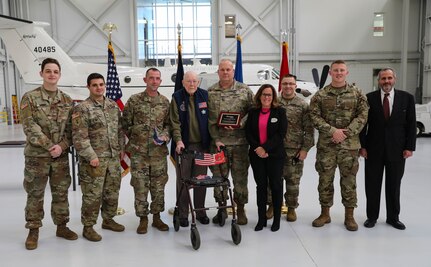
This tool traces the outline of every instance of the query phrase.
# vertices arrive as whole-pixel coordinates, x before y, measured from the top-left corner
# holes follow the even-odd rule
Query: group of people
[[[319,132],[315,167],[319,175],[318,189],[321,213],[311,224],[316,228],[331,222],[329,211],[333,203],[335,169],[339,167],[342,202],[345,207],[345,225],[347,230],[354,231],[359,228],[352,214],[357,204],[356,189],[356,177],[359,155],[365,157],[365,181],[367,201],[367,219],[363,226],[372,228],[378,219],[383,171],[385,170],[387,223],[398,229],[405,229],[405,225],[399,221],[400,205],[400,187],[406,158],[411,157],[415,148],[415,113],[413,95],[394,89],[396,75],[394,69],[386,68],[380,71],[378,78],[380,90],[365,95],[356,87],[345,82],[348,71],[346,63],[340,60],[332,62],[330,70],[331,83],[314,95],[309,105],[296,94],[296,76],[289,74],[281,77],[281,94],[270,84],[261,85],[255,96],[248,86],[234,79],[234,65],[229,59],[221,59],[218,70],[219,82],[205,90],[200,88],[197,74],[191,71],[184,73],[183,88],[173,93],[171,102],[157,91],[162,81],[159,69],[149,68],[145,74],[146,90],[130,97],[121,113],[116,103],[105,97],[106,86],[104,77],[98,73],[91,73],[86,80],[90,96],[77,105],[56,86],[61,76],[61,66],[57,60],[48,57],[42,62],[40,74],[43,79],[43,85],[23,95],[21,102],[21,117],[27,140],[25,151],[24,187],[27,193],[27,201],[25,211],[26,227],[29,231],[25,244],[27,249],[36,249],[44,215],[43,204],[45,187],[49,180],[52,195],[51,216],[57,228],[56,235],[69,240],[76,240],[79,236],[66,226],[69,221],[68,189],[71,183],[68,156],[69,147],[73,145],[79,157],[79,172],[82,194],[81,221],[83,225],[83,236],[90,241],[99,241],[103,238],[93,229],[100,212],[102,219],[102,228],[118,232],[124,231],[125,227],[115,221],[121,182],[120,159],[128,152],[131,162],[131,182],[135,197],[135,214],[140,220],[136,232],[140,234],[148,233],[148,216],[152,213],[152,226],[161,231],[168,231],[169,226],[162,221],[160,214],[165,208],[164,188],[168,180],[167,166],[168,144],[171,138],[177,159],[186,149],[203,153],[215,153],[223,148],[226,152],[227,164],[209,167],[214,176],[231,175],[239,226],[248,223],[244,205],[248,203],[248,169],[251,164],[256,185],[258,221],[254,231],[259,231],[267,226],[267,220],[273,218],[271,231],[279,231],[283,198],[283,179],[286,185],[285,202],[288,209],[286,220],[296,222],[300,181],[308,152],[314,144],[314,128]],[[187,192],[180,193],[181,177],[207,175],[207,167],[194,165],[192,157],[183,154],[181,164],[176,164],[177,179],[176,183],[180,226],[187,228],[189,208]],[[210,222],[204,208],[206,187],[196,187],[193,192],[194,204],[197,210],[196,219],[204,225]],[[225,207],[226,191],[215,187],[213,196],[220,206],[213,224],[228,216]],[[225,114],[235,114],[238,123],[224,123]],[[147,200],[150,192],[151,203]]]

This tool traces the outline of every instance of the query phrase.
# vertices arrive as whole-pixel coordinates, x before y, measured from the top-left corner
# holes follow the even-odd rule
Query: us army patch
[[[78,126],[79,127],[81,123],[81,120],[80,113],[73,113],[72,116],[72,122],[75,128],[75,126]]]

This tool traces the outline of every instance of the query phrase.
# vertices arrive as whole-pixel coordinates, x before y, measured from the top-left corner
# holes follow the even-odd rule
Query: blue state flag
[[[234,79],[242,83],[243,81],[243,76],[242,61],[242,57],[241,42],[242,42],[241,38],[239,34],[238,33],[236,38],[237,40],[237,50],[236,57],[235,70]]]

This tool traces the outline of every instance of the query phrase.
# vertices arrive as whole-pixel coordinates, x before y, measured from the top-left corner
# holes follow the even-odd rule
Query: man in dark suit
[[[400,205],[400,192],[401,180],[403,176],[405,167],[405,160],[413,155],[415,149],[416,135],[416,125],[415,104],[413,96],[407,92],[394,89],[394,85],[396,81],[396,74],[394,70],[390,68],[383,68],[378,75],[378,82],[380,90],[369,93],[367,95],[369,106],[368,122],[362,131],[360,135],[361,144],[360,155],[365,158],[365,188],[367,200],[366,213],[367,211],[367,219],[364,224],[365,227],[370,228],[374,227],[379,215],[381,189],[383,177],[383,169],[385,171],[386,218],[386,222],[397,229],[403,230],[407,227],[399,221]]]

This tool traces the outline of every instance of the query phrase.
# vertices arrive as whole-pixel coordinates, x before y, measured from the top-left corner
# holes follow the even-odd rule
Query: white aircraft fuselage
[[[33,22],[0,15],[0,36],[5,44],[9,54],[14,61],[25,83],[29,85],[40,86],[43,82],[39,74],[41,61],[48,57],[56,58],[60,63],[62,70],[62,75],[58,84],[59,88],[68,94],[75,100],[82,100],[87,98],[89,94],[86,84],[87,75],[96,71],[106,77],[107,69],[107,64],[81,63],[73,61],[65,52],[48,34],[44,29],[49,24],[42,22]],[[243,64],[243,73],[244,81],[255,93],[262,84],[268,83],[278,88],[279,73],[272,66],[261,64]],[[124,104],[130,96],[145,90],[146,85],[143,80],[147,68],[130,67],[116,65],[123,94],[123,99]],[[195,64],[191,66],[184,65],[184,71],[192,70],[199,74],[201,81],[200,87],[206,89],[211,85],[218,81],[217,65],[207,65]],[[177,66],[158,67],[162,75],[162,81],[159,92],[170,99],[174,89]],[[299,95],[308,100],[318,89],[314,83],[298,81]]]

